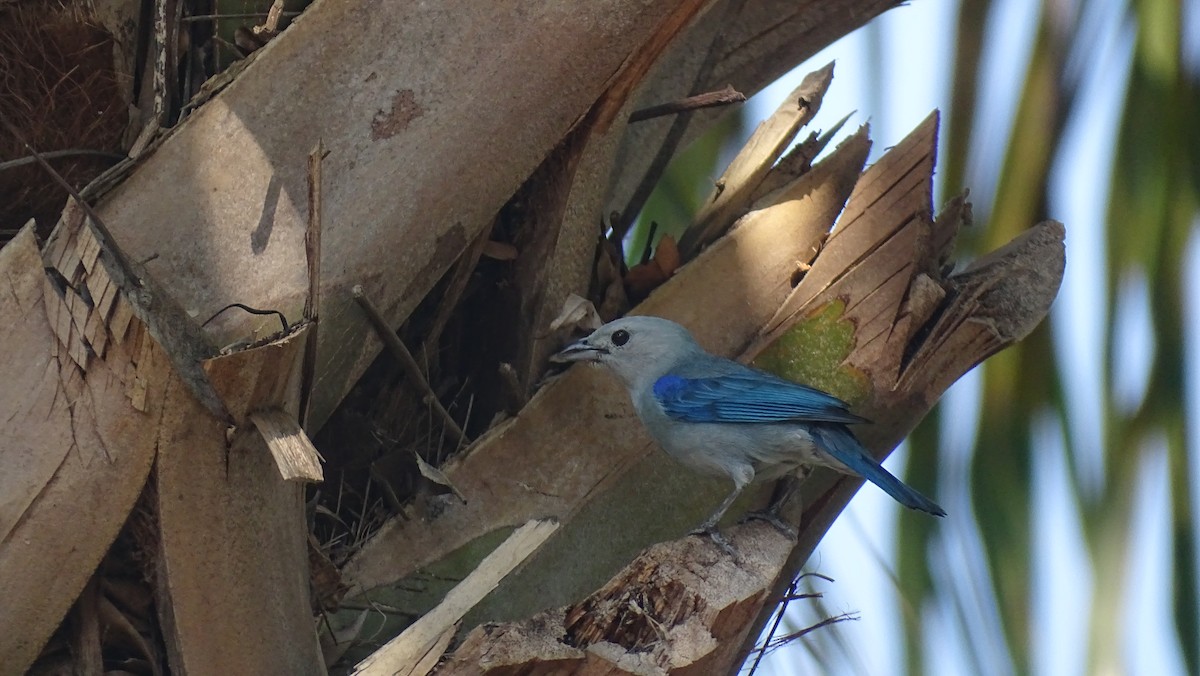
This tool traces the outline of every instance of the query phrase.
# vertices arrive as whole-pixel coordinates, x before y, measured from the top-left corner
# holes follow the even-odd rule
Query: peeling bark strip
[[[158,453],[157,494],[173,498],[159,504],[161,549],[158,604],[174,669],[256,674],[283,666],[288,673],[318,673],[321,663],[309,613],[300,493],[280,480],[260,441],[245,466],[227,462],[226,423],[233,420],[199,360],[208,352],[190,317],[148,278],[138,276],[100,223],[84,224],[87,207],[71,201],[43,254],[44,265],[10,271],[9,284],[39,279],[44,313],[33,305],[24,311],[33,329],[44,327],[52,336],[38,342],[21,335],[19,343],[46,349],[40,386],[36,374],[9,381],[13,392],[33,391],[35,406],[43,402],[36,391],[50,382],[55,387],[48,411],[10,418],[19,424],[32,414],[44,426],[64,425],[70,442],[59,451],[53,431],[46,429],[37,443],[51,445],[45,456],[63,458],[35,498],[26,504],[0,545],[0,576],[18,587],[3,595],[23,627],[4,629],[0,652],[6,663],[27,667],[82,588],[124,522]],[[262,368],[237,369],[235,399],[241,414],[267,403],[295,408],[296,340],[289,354],[264,378]],[[316,454],[292,417],[276,409],[263,429],[274,445]],[[253,593],[225,584],[216,594],[187,576],[207,564],[201,576],[206,585],[232,569],[240,582],[252,582]],[[266,615],[281,618],[269,627],[281,633],[272,641],[248,640],[240,628]],[[253,367],[280,353],[271,344],[214,362],[216,369],[235,360]],[[189,505],[173,479],[182,479],[189,491],[210,490],[202,506]],[[215,566],[211,560],[213,532],[232,539]],[[239,482],[249,486],[253,500],[228,512],[221,511],[237,498]],[[201,526],[190,522],[178,531],[173,510],[183,508],[189,519],[204,516]],[[213,611],[236,630],[223,637],[206,613]],[[37,455],[41,447],[4,445],[3,451]],[[75,448],[87,469],[82,477],[69,456]],[[196,471],[206,452],[216,472]],[[203,552],[188,551],[187,540],[199,536]],[[172,474],[171,459],[185,456],[180,474]],[[311,456],[301,474],[320,475]],[[21,244],[37,252],[30,233]],[[202,599],[191,596],[187,589],[205,589]],[[23,527],[39,528],[36,533],[17,532]],[[205,643],[216,637],[222,649]],[[53,415],[60,404],[66,417]],[[218,593],[236,590],[228,599]]]
[[[324,480],[319,453],[300,427],[294,416],[276,409],[252,413],[249,418],[261,435],[275,461],[281,477],[286,481],[320,482]]]
[[[707,539],[691,537],[651,546],[595,593],[573,606],[541,612],[527,620],[500,625],[484,625],[473,630],[437,673],[441,676],[472,674],[552,673],[559,674],[725,674],[750,619],[764,600],[775,573],[790,553],[790,542],[767,524],[759,523],[740,528],[733,541],[741,556],[737,562],[719,552]]]
[[[428,673],[439,660],[465,613],[496,588],[497,584],[551,536],[559,528],[556,521],[531,521],[517,529],[464,579],[449,592],[441,603],[410,626],[402,633],[356,666],[352,673],[358,676],[391,676],[395,674],[418,676]]]
[[[19,673],[28,667],[80,593],[120,529],[146,481],[160,436],[157,426],[171,369],[165,356],[119,296],[96,258],[96,243],[87,236],[60,243],[52,264],[58,272],[50,283],[30,225],[0,251],[0,317],[12,319],[0,325],[0,343],[5,346],[5,360],[0,363],[0,410],[7,412],[0,424],[0,575],[0,656],[5,667]]]
[[[755,191],[801,128],[809,122],[819,109],[822,99],[832,80],[834,64],[830,63],[821,69],[807,75],[799,86],[792,91],[772,116],[761,123],[718,180],[715,189],[679,242],[680,254],[688,261],[704,246],[718,238],[736,217],[748,209]]]
[[[111,343],[114,347],[126,340],[133,317],[133,308],[99,259],[102,248],[92,229],[84,226],[84,213],[72,204],[64,214],[64,222],[43,256],[47,272],[45,279],[45,310],[56,338],[54,357],[69,357],[74,366],[64,378],[67,383],[79,382],[85,377],[92,358],[104,359]],[[136,373],[137,351],[133,355],[135,369],[129,371],[125,384],[125,392],[136,410],[146,411],[144,378],[139,378]],[[140,337],[143,331],[136,331],[134,335]],[[142,347],[148,349],[148,341]]]

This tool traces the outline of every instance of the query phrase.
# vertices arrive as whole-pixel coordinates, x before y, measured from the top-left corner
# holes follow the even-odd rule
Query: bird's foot
[[[776,513],[770,510],[749,512],[742,520],[742,523],[752,520],[760,520],[769,524],[782,534],[792,540],[796,540],[798,536],[796,529],[787,523]]]
[[[715,524],[707,524],[707,523],[690,532],[691,535],[706,536],[710,538],[714,544],[724,552],[730,556],[736,558],[737,553],[732,545],[718,530]]]

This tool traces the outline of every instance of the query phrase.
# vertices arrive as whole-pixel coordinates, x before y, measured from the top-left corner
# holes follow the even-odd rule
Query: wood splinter
[[[555,533],[560,525],[555,519],[529,521],[517,529],[465,578],[448,593],[441,603],[410,626],[405,631],[358,664],[352,673],[356,676],[371,676],[400,674],[406,676],[425,676],[438,664],[465,614],[497,587],[499,583]]]
[[[249,418],[262,437],[272,455],[283,479],[290,481],[324,482],[319,452],[294,418],[278,408],[250,413]]]

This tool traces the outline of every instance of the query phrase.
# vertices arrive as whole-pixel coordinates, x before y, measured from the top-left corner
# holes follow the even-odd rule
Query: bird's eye
[[[627,331],[622,329],[614,332],[611,337],[613,344],[617,346],[623,346],[630,340],[630,333]]]

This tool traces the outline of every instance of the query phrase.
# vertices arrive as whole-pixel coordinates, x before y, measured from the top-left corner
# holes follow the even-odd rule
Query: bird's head
[[[551,358],[555,362],[586,362],[601,365],[610,369],[630,388],[645,378],[656,379],[667,371],[680,359],[700,349],[687,329],[676,323],[662,318],[647,316],[634,316],[619,319],[602,326],[585,338],[573,343]]]

